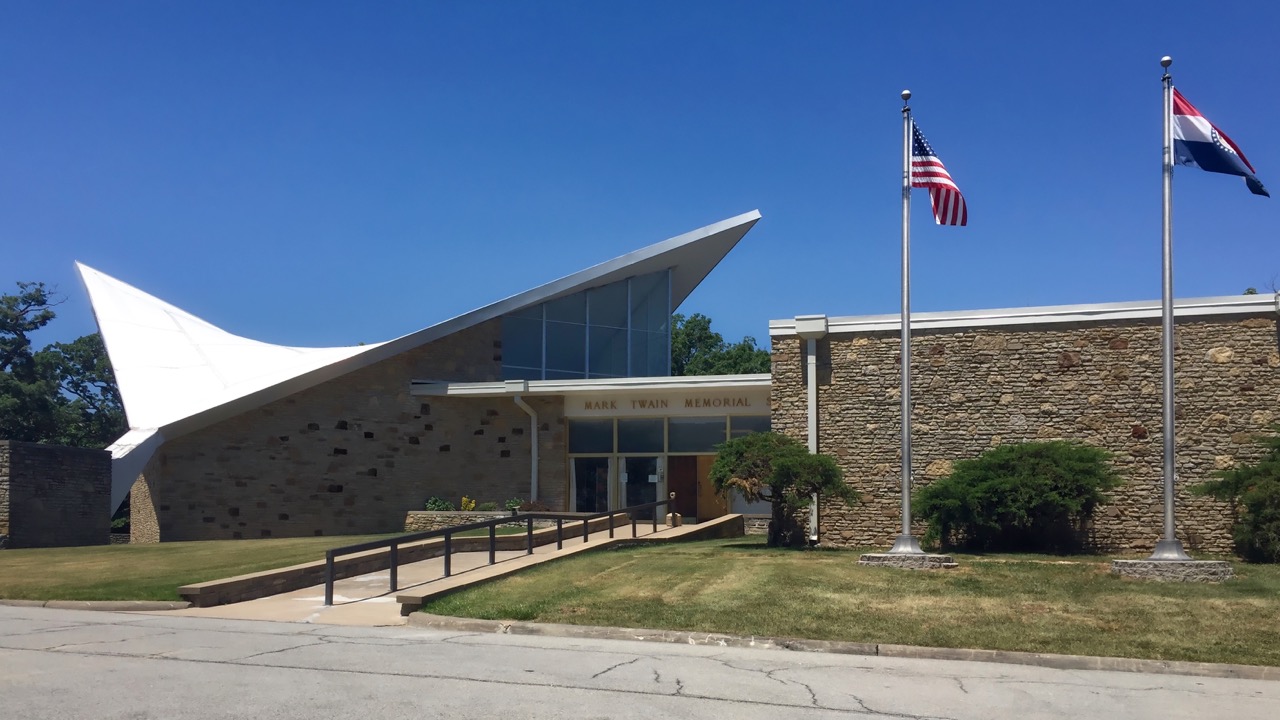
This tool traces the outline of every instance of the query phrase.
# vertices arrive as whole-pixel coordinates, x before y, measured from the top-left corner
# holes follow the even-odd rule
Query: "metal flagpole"
[[[1174,483],[1176,475],[1174,372],[1174,322],[1173,299],[1172,244],[1172,179],[1173,169],[1172,130],[1173,83],[1168,70],[1173,58],[1166,56],[1159,62],[1165,70],[1162,78],[1164,107],[1163,140],[1163,287],[1162,295],[1163,453],[1164,525],[1162,539],[1158,541],[1149,559],[1183,561],[1190,559],[1176,535],[1174,521]]]
[[[911,367],[910,344],[910,254],[909,250],[912,135],[912,121],[909,103],[911,92],[905,89],[901,94],[904,104],[902,110],[903,124],[902,227],[901,312],[901,337],[900,346],[901,368],[901,453],[902,457],[901,496],[902,529],[889,554],[924,554],[917,540],[911,534],[910,492],[912,471],[911,434]]]

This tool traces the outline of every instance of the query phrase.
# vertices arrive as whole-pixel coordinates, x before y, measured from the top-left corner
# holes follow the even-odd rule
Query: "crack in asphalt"
[[[591,679],[595,679],[611,671],[624,666],[634,664],[643,658],[641,657],[635,657],[630,660],[618,663],[607,668],[591,676]]]
[[[132,659],[166,662],[218,665],[260,667],[268,669],[384,677],[395,677],[416,680],[443,680],[502,686],[539,688],[559,688],[651,697],[674,697],[731,704],[791,709],[798,707],[793,704],[698,694],[685,694],[684,684],[679,678],[675,678],[676,690],[674,694],[632,689],[564,684],[525,682],[510,680],[499,680],[442,674],[397,672],[385,670],[370,670],[327,668],[299,665],[245,663],[240,660],[217,660],[167,657],[151,659],[146,656],[128,655]],[[92,657],[116,657],[114,653],[100,653],[68,651],[66,653]],[[927,720],[927,716],[888,714],[889,717],[899,717],[914,720]],[[40,649],[4,648],[13,652],[48,652]]]

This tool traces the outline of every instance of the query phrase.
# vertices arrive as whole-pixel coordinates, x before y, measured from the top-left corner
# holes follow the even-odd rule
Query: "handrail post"
[[[589,525],[590,517],[583,519],[583,542],[585,543],[589,542]]]
[[[452,533],[445,533],[444,538],[444,575],[446,578],[451,576],[451,537]]]
[[[557,550],[562,550],[562,542],[563,518],[557,518],[556,522],[557,536],[556,538]]]
[[[334,560],[334,556],[332,550],[326,552],[325,585],[325,593],[324,606],[333,606]]]
[[[492,565],[496,563],[496,524],[494,524],[489,526],[489,564]]]
[[[657,532],[657,518],[659,507],[658,505],[655,505],[652,510],[652,532],[655,533]]]
[[[395,593],[398,589],[398,585],[397,581],[398,577],[398,544],[392,544],[389,549],[390,573],[390,591]]]
[[[635,513],[635,511],[629,511],[628,514],[631,521],[632,537],[635,538],[637,537],[637,523]]]
[[[533,554],[534,549],[533,540],[533,518],[531,517],[526,519],[527,525],[527,554]]]
[[[614,538],[614,524],[613,519],[616,515],[616,512],[611,512],[608,517],[608,528],[609,538],[612,539]]]

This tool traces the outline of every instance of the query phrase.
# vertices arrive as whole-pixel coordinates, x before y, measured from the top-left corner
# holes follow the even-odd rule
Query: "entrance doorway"
[[[621,460],[622,475],[620,481],[624,507],[648,503],[658,501],[660,493],[666,493],[662,475],[662,458],[658,456],[624,456]],[[653,518],[653,508],[637,514],[638,519],[649,520]]]
[[[610,509],[611,465],[611,456],[574,458],[573,508],[575,512],[584,512],[589,513],[604,512]]]
[[[706,521],[727,514],[729,510],[726,497],[716,493],[709,479],[710,469],[715,460],[715,455],[668,456],[668,484],[670,491],[677,493],[673,511],[691,520]]]

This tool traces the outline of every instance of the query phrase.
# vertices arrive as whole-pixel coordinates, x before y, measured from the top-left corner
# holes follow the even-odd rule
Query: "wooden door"
[[[691,520],[696,519],[698,514],[699,484],[699,468],[698,458],[694,456],[667,456],[667,483],[668,491],[676,493],[675,503],[669,507],[668,512],[675,512]]]
[[[713,519],[728,514],[729,509],[727,496],[716,492],[709,478],[709,472],[716,456],[712,455],[701,455],[696,457],[697,464],[698,512],[698,520],[703,521]]]

